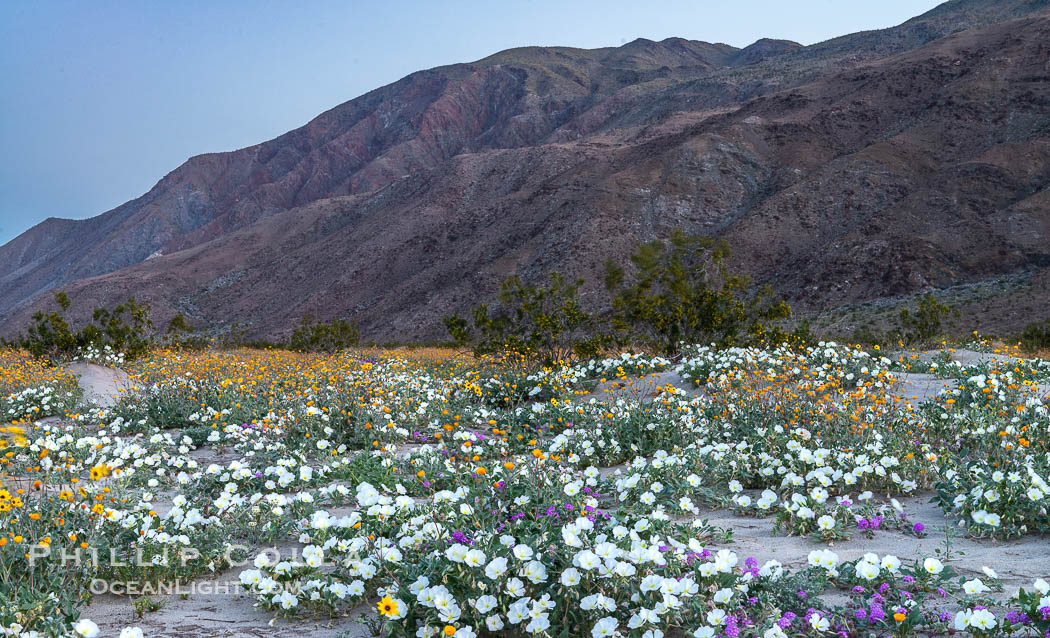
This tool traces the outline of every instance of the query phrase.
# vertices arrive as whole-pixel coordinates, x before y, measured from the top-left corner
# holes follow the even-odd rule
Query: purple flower
[[[852,588],[852,592],[856,594],[861,594],[865,592],[865,588],[863,586],[857,585]]]
[[[870,527],[869,520],[862,518],[857,521],[857,525],[860,530],[868,530]]]
[[[920,522],[918,522],[914,524],[913,529],[914,533],[919,534],[923,534],[925,530],[925,526]]]
[[[728,638],[737,638],[739,635],[739,628],[736,623],[736,619],[731,616],[726,619],[725,626],[722,633]]]
[[[1021,624],[1029,624],[1031,621],[1029,617],[1022,612],[1015,611],[1011,611],[1006,614],[1006,618],[1012,625]]]
[[[863,608],[859,608],[855,610],[854,615],[857,620],[863,620],[868,616],[867,611]]]

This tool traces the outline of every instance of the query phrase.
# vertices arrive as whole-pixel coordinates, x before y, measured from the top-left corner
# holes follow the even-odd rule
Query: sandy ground
[[[121,370],[84,362],[74,362],[66,366],[79,377],[79,382],[84,391],[84,401],[102,407],[110,407],[119,399],[121,392],[126,390],[131,383],[127,373]]]
[[[254,599],[232,593],[240,568],[207,579],[201,579],[182,589],[189,595],[153,596],[167,601],[162,609],[138,617],[129,598],[108,594],[97,597],[83,612],[83,616],[91,619],[99,625],[103,637],[118,636],[121,629],[130,626],[136,626],[142,629],[145,636],[170,638],[253,637],[276,637],[289,638],[299,636],[323,638],[353,638],[374,636],[367,627],[356,620],[363,612],[372,615],[372,605],[363,605],[344,618],[328,619],[273,620],[271,615],[254,607]]]
[[[238,594],[235,587],[241,567],[184,586],[181,594],[153,596],[166,602],[162,609],[138,617],[128,597],[105,594],[96,597],[82,614],[98,623],[104,637],[117,636],[123,627],[138,626],[150,637],[274,637],[315,636],[321,638],[354,638],[374,635],[357,620],[363,613],[375,617],[373,604],[364,604],[347,617],[335,619],[275,620],[271,615],[255,607],[253,599]],[[896,555],[904,560],[933,555],[946,547],[945,519],[942,511],[930,502],[931,494],[900,499],[911,521],[924,523],[929,535],[921,539],[890,530],[880,530],[871,540],[858,533],[850,539],[827,545],[804,538],[774,535],[772,519],[738,516],[726,511],[705,511],[699,516],[713,526],[733,529],[732,543],[712,542],[708,547],[733,549],[742,559],[753,555],[760,563],[773,558],[792,568],[805,567],[809,552],[829,546],[844,560],[852,560],[868,552]],[[952,536],[952,566],[964,576],[982,576],[983,565],[995,569],[1004,583],[1006,596],[1037,578],[1050,578],[1050,538],[1030,536],[1005,543]],[[608,382],[577,399],[608,400],[622,395],[642,398],[651,397],[670,384],[693,396],[704,393],[671,371],[624,383]],[[125,373],[90,364],[75,364],[71,367],[79,374],[88,400],[99,405],[111,405],[129,379]],[[940,379],[928,374],[901,374],[895,394],[916,404],[929,399],[954,386],[954,382]],[[966,363],[1002,358],[997,355],[964,351],[953,355]],[[224,463],[230,460],[209,450],[194,451],[199,461]],[[400,453],[416,446],[405,446]]]

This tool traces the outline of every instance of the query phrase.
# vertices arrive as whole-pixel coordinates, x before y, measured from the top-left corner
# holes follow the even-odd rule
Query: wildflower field
[[[335,355],[307,355],[283,351],[157,352],[129,367],[132,384],[106,405],[88,405],[69,370],[45,368],[16,351],[0,352],[0,407],[3,411],[0,507],[0,629],[13,636],[310,635],[627,637],[1007,635],[1050,636],[1050,416],[1047,411],[1050,362],[971,345],[985,354],[963,361],[951,352],[888,354],[824,342],[806,349],[690,349],[678,361],[632,354],[541,370],[513,357],[477,360],[442,350],[357,350]],[[165,586],[225,582],[221,591],[168,594]],[[184,610],[203,599],[219,628]]]

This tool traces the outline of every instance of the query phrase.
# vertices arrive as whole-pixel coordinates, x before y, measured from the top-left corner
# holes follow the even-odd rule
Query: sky
[[[810,44],[848,33],[896,25],[939,4],[936,0],[882,0],[878,3],[835,0],[621,0],[387,1],[149,0],[11,0],[0,3],[0,229],[0,245],[47,217],[84,218],[94,216],[145,193],[162,177],[195,154],[239,149],[266,140],[302,125],[325,110],[420,69],[483,58],[499,50],[526,45],[557,45],[587,48],[617,46],[640,37],[658,41],[671,36],[743,46],[765,36]]]

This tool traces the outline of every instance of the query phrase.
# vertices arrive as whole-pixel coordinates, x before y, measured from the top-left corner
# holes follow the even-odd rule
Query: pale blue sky
[[[841,0],[767,0],[581,1],[565,0],[428,2],[300,1],[91,1],[5,0],[0,3],[0,223],[0,244],[49,216],[80,218],[93,216],[140,195],[193,154],[243,148],[299,126],[326,109],[420,69],[478,59],[503,49],[524,45],[613,46],[641,37],[658,40],[673,36],[744,46],[761,37],[787,38],[809,45],[841,34],[896,25],[940,3],[926,0],[845,1]]]

